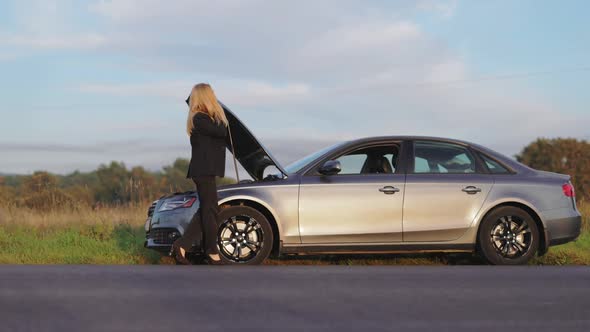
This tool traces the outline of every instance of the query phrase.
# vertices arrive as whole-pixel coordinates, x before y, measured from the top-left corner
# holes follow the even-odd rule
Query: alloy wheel
[[[497,220],[492,229],[490,235],[492,243],[498,254],[505,258],[512,259],[518,258],[526,254],[529,250],[533,239],[529,225],[527,221],[515,216],[503,216]]]
[[[218,239],[218,246],[222,255],[228,260],[239,263],[245,263],[256,257],[263,247],[264,239],[264,232],[258,221],[252,217],[246,215],[232,216],[222,224],[219,230]]]

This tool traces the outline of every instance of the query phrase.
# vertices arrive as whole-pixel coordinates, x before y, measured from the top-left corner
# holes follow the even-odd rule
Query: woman
[[[195,183],[200,204],[200,218],[193,218],[182,237],[175,241],[171,250],[178,262],[182,264],[191,264],[186,258],[186,251],[191,249],[193,242],[199,238],[201,225],[204,237],[204,249],[210,263],[214,264],[220,262],[219,254],[216,241],[217,235],[219,209],[215,176],[224,177],[225,167],[226,140],[228,122],[223,109],[218,102],[213,90],[208,84],[201,83],[194,86],[187,102],[189,106],[189,112],[187,122],[187,133],[190,137],[192,152],[187,178],[191,178]]]

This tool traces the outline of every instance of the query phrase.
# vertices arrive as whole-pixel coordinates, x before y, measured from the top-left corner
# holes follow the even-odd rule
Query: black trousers
[[[203,248],[206,254],[218,254],[216,239],[217,241],[217,233],[219,222],[219,211],[217,191],[215,176],[204,175],[192,179],[196,186],[200,207],[185,231],[182,237],[177,240],[182,247],[188,251],[191,250],[193,243],[200,239],[202,233],[204,239],[203,244]]]

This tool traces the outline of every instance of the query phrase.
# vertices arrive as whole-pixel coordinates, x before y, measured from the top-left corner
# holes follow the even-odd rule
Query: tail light
[[[176,197],[170,198],[165,201],[162,205],[158,211],[158,212],[167,211],[173,210],[181,208],[188,208],[192,207],[195,202],[197,198],[196,197],[186,196],[178,196]]]
[[[566,197],[575,198],[575,190],[572,184],[568,182],[568,183],[563,184],[562,188],[563,192]]]

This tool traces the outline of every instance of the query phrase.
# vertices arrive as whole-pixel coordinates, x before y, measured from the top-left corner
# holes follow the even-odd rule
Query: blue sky
[[[590,24],[587,19],[589,1],[354,1],[350,0],[296,1],[227,0],[223,1],[94,0],[90,1],[56,0],[0,1],[0,172],[29,173],[41,169],[59,173],[92,170],[100,164],[115,160],[156,170],[178,157],[189,158],[188,139],[184,132],[186,107],[183,101],[194,82],[210,82],[219,96],[284,163],[339,140],[373,135],[412,134],[453,137],[478,142],[511,156],[535,138],[564,136],[590,139],[590,93]]]

